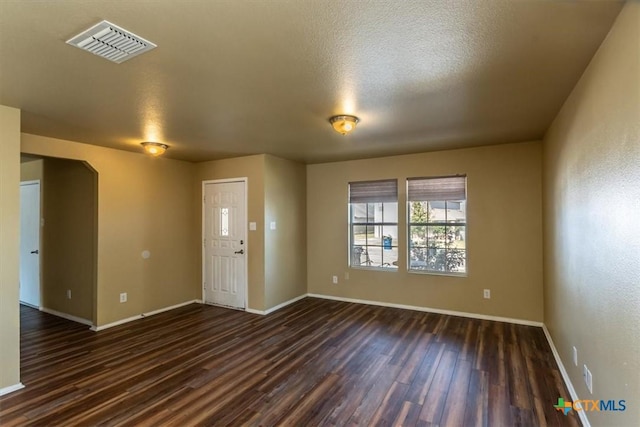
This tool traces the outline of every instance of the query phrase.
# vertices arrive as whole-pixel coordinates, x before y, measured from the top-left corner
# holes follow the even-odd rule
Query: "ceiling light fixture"
[[[336,131],[344,135],[351,132],[355,129],[358,122],[360,121],[357,117],[349,115],[338,115],[330,118],[329,121],[334,129]]]
[[[159,156],[163,154],[169,147],[168,145],[156,142],[142,142],[141,144],[146,152],[154,156]]]

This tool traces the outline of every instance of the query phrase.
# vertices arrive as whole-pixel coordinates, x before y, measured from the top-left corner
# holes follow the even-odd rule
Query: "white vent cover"
[[[117,63],[121,63],[158,46],[140,37],[105,20],[68,40],[66,43],[72,45],[109,60]]]

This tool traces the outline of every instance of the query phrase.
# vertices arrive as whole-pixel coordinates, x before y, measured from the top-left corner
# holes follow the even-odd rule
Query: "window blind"
[[[436,201],[459,200],[466,200],[466,176],[455,176],[451,177],[425,178],[408,178],[408,193],[407,195],[408,201]]]
[[[397,184],[397,180],[363,181],[349,183],[349,203],[364,203],[387,202],[397,202],[398,195]]]

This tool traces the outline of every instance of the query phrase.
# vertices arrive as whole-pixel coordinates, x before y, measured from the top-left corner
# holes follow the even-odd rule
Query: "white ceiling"
[[[293,0],[228,0],[42,1],[0,0],[0,104],[21,108],[24,132],[137,151],[142,140],[157,140],[171,145],[166,157],[198,161],[264,152],[309,163],[540,139],[609,30],[623,3],[610,1],[563,1]],[[105,19],[157,44],[158,48],[119,65],[65,44],[67,39]],[[361,122],[354,133],[343,137],[332,130],[327,118],[342,113],[359,115]]]

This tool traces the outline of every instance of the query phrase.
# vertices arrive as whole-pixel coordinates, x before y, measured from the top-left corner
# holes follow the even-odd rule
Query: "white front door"
[[[204,183],[204,257],[204,299],[205,303],[215,304],[244,309],[246,296],[246,181],[241,181],[227,182]]]
[[[20,288],[19,297],[20,301],[35,307],[40,307],[40,260],[39,256],[40,242],[40,182],[23,182],[20,187]]]

